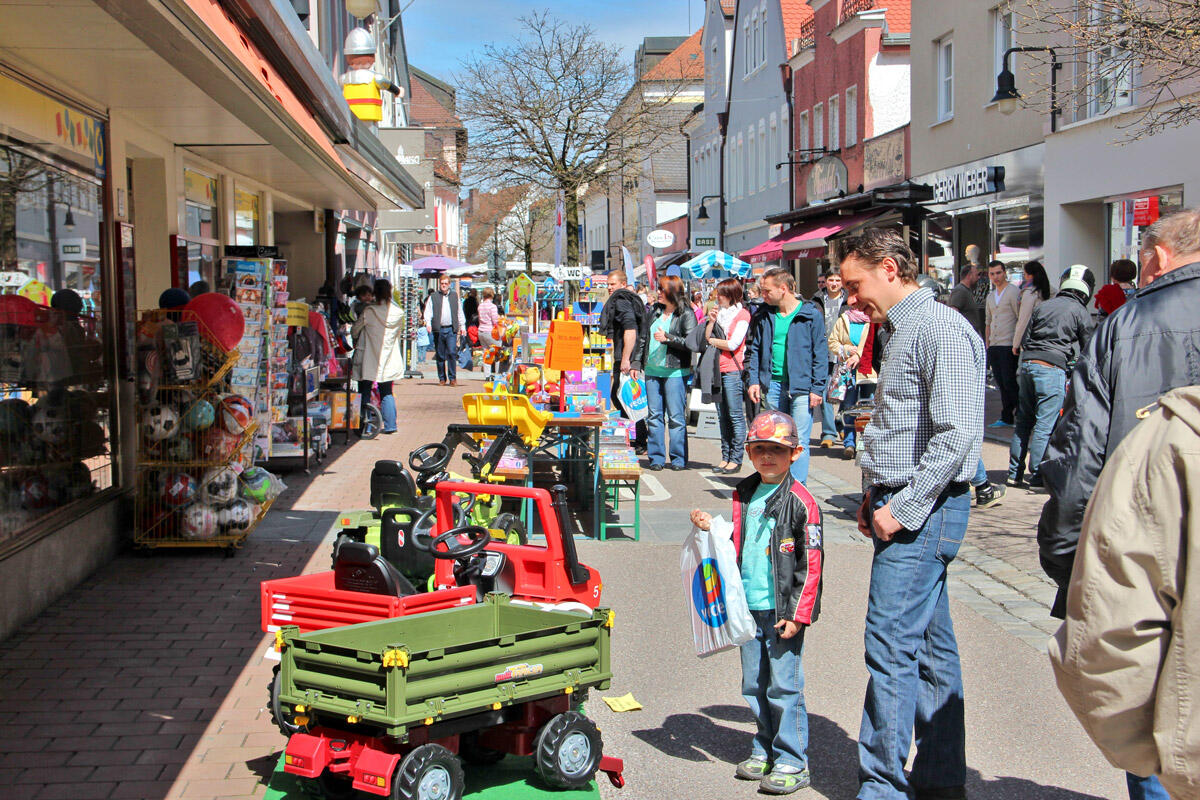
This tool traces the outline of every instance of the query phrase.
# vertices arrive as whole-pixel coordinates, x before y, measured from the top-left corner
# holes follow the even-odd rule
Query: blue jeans
[[[388,381],[378,383],[380,395],[380,410],[382,418],[382,431],[387,432],[395,432],[397,428],[397,415],[394,395],[392,391],[394,382]],[[366,407],[371,403],[373,381],[358,381],[358,387],[360,396],[360,413],[364,420],[366,415]]]
[[[986,485],[989,481],[989,476],[981,457],[978,462],[977,470],[970,482],[973,487],[980,487]]]
[[[1155,776],[1151,776],[1143,778],[1127,772],[1127,786],[1130,800],[1169,800],[1169,796],[1159,780]]]
[[[782,396],[782,384],[778,381],[772,380],[767,393],[768,404],[771,408],[792,416],[797,428],[802,452],[798,459],[791,464],[790,473],[794,479],[802,483],[807,482],[810,458],[810,441],[813,424],[812,411],[808,404],[810,394],[806,392],[793,398]]]
[[[649,408],[647,454],[651,464],[663,465],[667,459],[666,436],[669,427],[670,462],[672,466],[681,467],[686,466],[687,456],[686,401],[687,397],[685,377],[658,377],[646,375],[647,400]]]
[[[911,771],[911,787],[925,789],[964,785],[966,776],[963,692],[958,651],[950,613],[946,578],[948,565],[955,558],[967,528],[971,504],[970,490],[961,486],[943,493],[920,531],[901,530],[889,543],[875,538],[865,631],[865,657],[869,675],[859,740],[860,784],[857,800],[905,800],[910,783],[903,770],[915,734],[917,749]],[[873,488],[869,494],[872,509],[882,506],[893,494]]]
[[[437,329],[434,333],[436,362],[438,375],[440,381],[456,380],[457,360],[457,334],[450,326]]]
[[[836,410],[833,402],[826,397],[823,400],[821,407],[822,440],[828,439],[835,440],[837,432],[837,422],[835,414]],[[832,381],[836,373],[837,366],[836,363],[830,362],[828,372],[829,380]]]
[[[1028,454],[1029,478],[1036,478],[1051,434],[1064,402],[1066,387],[1066,372],[1058,368],[1026,361],[1022,363],[1017,373],[1019,397],[1010,449],[1008,476],[1010,480],[1020,479],[1025,469],[1025,458]]]
[[[857,385],[851,385],[847,388],[845,396],[840,404],[839,412],[842,416],[842,422],[844,434],[843,443],[845,447],[856,447],[856,434],[854,423],[855,414],[848,412],[857,402],[858,396]]]
[[[776,615],[774,610],[750,611],[756,625],[756,638],[740,646],[742,673],[742,693],[755,719],[756,731],[752,744],[751,756],[776,765],[785,765],[801,770],[807,768],[808,722],[804,698],[804,676],[802,662],[804,627],[792,639],[782,640],[774,628]]]
[[[721,373],[722,389],[717,404],[721,438],[721,448],[723,461],[741,465],[743,459],[747,425],[744,407],[744,385],[740,371]]]

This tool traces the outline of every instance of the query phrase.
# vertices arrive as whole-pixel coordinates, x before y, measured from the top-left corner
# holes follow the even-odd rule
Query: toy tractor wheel
[[[464,774],[458,758],[447,748],[436,744],[426,744],[416,748],[406,755],[397,768],[393,777],[392,800],[461,800],[464,790]]]
[[[585,787],[593,778],[598,768],[602,753],[602,741],[599,730],[591,720],[576,711],[568,711],[552,718],[539,733],[535,745],[535,764],[538,775],[551,787],[575,789]]]
[[[503,532],[502,541],[507,545],[528,545],[528,534],[524,523],[514,514],[507,512],[497,515],[490,528]]]
[[[268,688],[270,701],[269,706],[272,720],[285,737],[289,737],[293,734],[308,730],[308,725],[297,725],[294,720],[294,715],[292,711],[284,708],[279,696],[280,688],[280,668],[277,664],[273,670],[272,677]]]
[[[506,756],[506,752],[485,747],[479,744],[477,732],[470,732],[461,734],[459,744],[459,755],[470,764],[478,766],[485,766],[497,763]]]

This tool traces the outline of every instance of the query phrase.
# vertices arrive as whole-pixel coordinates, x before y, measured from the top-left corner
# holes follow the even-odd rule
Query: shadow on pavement
[[[699,714],[675,714],[666,717],[659,728],[632,731],[632,735],[669,757],[696,762],[705,762],[713,758],[729,764],[736,764],[744,758],[750,747],[749,735],[743,730],[716,724],[707,716]]]

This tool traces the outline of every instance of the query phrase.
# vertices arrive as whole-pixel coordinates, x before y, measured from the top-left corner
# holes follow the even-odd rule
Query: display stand
[[[313,462],[320,463],[324,456],[324,447],[314,446],[314,431],[311,423],[312,411],[309,403],[317,399],[321,382],[319,381],[320,369],[317,365],[302,369],[302,378],[305,389],[301,405],[303,413],[298,416],[288,416],[285,426],[293,426],[299,421],[300,429],[290,441],[285,441],[278,436],[282,429],[280,423],[274,423],[272,433],[272,455],[267,461],[267,466],[274,468],[282,462],[302,460],[304,472],[308,473]],[[296,448],[300,452],[289,452]]]
[[[324,379],[320,383],[318,398],[322,404],[328,404],[330,412],[328,427],[331,437],[334,432],[341,432],[343,436],[342,445],[348,445],[358,406],[353,399],[358,396],[353,392],[353,383],[351,375],[350,357],[339,357],[337,360],[341,377]]]

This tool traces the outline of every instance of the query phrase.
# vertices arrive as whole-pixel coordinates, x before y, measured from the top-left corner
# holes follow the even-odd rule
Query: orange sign
[[[583,330],[580,322],[569,320],[553,320],[551,324],[544,356],[544,366],[548,369],[564,371],[578,371],[582,369],[583,361]]]

